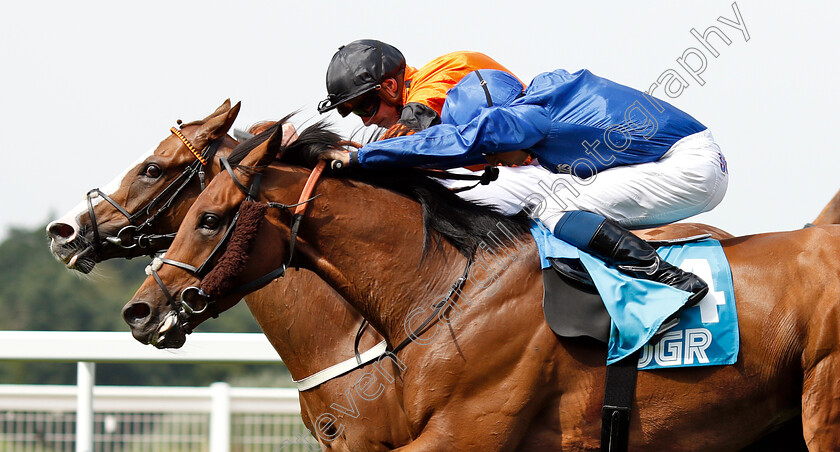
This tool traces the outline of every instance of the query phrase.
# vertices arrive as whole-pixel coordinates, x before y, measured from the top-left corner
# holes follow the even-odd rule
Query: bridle
[[[214,157],[224,137],[212,141],[199,153],[194,146],[180,131],[173,126],[170,130],[196,158],[182,173],[171,182],[156,196],[145,205],[132,214],[126,209],[98,188],[91,189],[86,195],[88,211],[93,231],[93,247],[97,256],[102,256],[103,246],[115,246],[125,249],[139,248],[148,249],[150,253],[166,248],[174,238],[175,234],[137,234],[143,230],[151,226],[157,218],[171,208],[178,196],[183,192],[193,179],[198,178],[202,192],[206,186],[205,167]],[[93,201],[95,197],[100,197],[109,203],[128,220],[129,225],[124,227],[113,237],[108,237],[102,240],[94,211]],[[139,224],[139,220],[146,216],[146,220]]]
[[[147,274],[152,276],[163,291],[173,308],[161,321],[161,325],[174,321],[188,335],[192,331],[189,322],[191,316],[202,314],[210,308],[213,318],[218,317],[219,312],[214,300],[199,287],[191,286],[183,289],[176,299],[157,273],[165,263],[185,270],[201,279],[205,276],[209,266],[228,241],[235,227],[242,207],[233,217],[224,235],[200,266],[195,266],[163,257],[156,257],[146,270]],[[452,300],[457,297],[467,281],[473,261],[471,255],[467,260],[463,274],[451,285],[447,295],[434,304],[432,313],[415,329],[405,331],[409,334],[404,340],[389,350],[385,341],[378,344],[373,348],[363,353],[359,353],[359,341],[368,321],[363,320],[355,339],[354,357],[295,382],[299,391],[304,391],[318,386],[332,379],[345,374],[377,359],[387,352],[396,354],[424,333]],[[308,178],[297,203],[287,204],[267,202],[268,207],[287,210],[291,207],[295,207],[290,226],[290,243],[288,260],[278,268],[256,279],[230,290],[227,294],[246,293],[277,278],[285,276],[286,269],[292,265],[297,235],[301,221],[308,203],[321,195],[310,196],[326,165],[326,161],[320,160]],[[253,201],[257,196],[262,174],[255,173],[251,186],[246,188],[238,179],[226,159],[220,158],[222,165],[229,174],[237,188],[246,195],[246,201]],[[159,328],[152,342],[156,343],[161,335]]]
[[[190,272],[199,279],[203,279],[209,271],[212,264],[228,242],[234,231],[241,212],[241,207],[231,220],[222,238],[200,265],[196,266],[163,257],[155,257],[145,272],[153,277],[166,296],[173,309],[162,321],[166,322],[171,317],[176,317],[177,324],[188,334],[192,332],[189,322],[191,316],[203,314],[209,308],[213,318],[218,318],[219,312],[214,299],[199,287],[191,286],[183,289],[177,298],[172,294],[158,274],[158,270],[165,264],[171,265]],[[310,196],[327,163],[320,160],[311,173],[296,204],[287,204],[268,202],[268,207],[287,210],[295,206],[290,227],[290,243],[288,259],[279,267],[260,277],[231,289],[229,294],[247,293],[277,278],[285,276],[286,270],[292,264],[299,227],[308,203],[321,195]],[[255,173],[250,187],[245,187],[236,176],[229,162],[224,158],[220,158],[220,162],[231,177],[236,187],[246,195],[245,201],[255,201],[262,178],[262,173]]]

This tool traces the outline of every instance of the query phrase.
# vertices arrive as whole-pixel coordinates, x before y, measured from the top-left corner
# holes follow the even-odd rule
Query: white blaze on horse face
[[[62,238],[65,243],[73,240],[77,237],[79,230],[79,216],[87,214],[88,209],[87,197],[85,193],[85,198],[78,204],[60,218],[48,224],[47,229],[48,233],[55,225],[66,225],[73,229],[72,235]],[[118,189],[127,174],[147,159],[151,155],[153,155],[156,147],[143,153],[135,161],[116,176],[113,180],[103,187],[99,189],[110,196]],[[91,200],[92,205],[95,206],[104,199],[94,194]],[[54,236],[51,241],[56,241]]]

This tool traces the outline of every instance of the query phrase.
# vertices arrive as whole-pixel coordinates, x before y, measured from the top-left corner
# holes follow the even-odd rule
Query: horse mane
[[[469,257],[474,254],[479,245],[483,242],[493,251],[503,246],[512,244],[515,238],[499,232],[499,228],[505,228],[516,236],[528,232],[528,217],[524,214],[509,217],[488,206],[464,200],[430,177],[414,169],[380,171],[359,169],[351,169],[339,171],[328,171],[331,176],[348,178],[396,192],[418,202],[422,208],[424,224],[424,255],[432,242],[438,250],[444,237],[463,255]],[[325,121],[319,121],[300,132],[299,138],[281,151],[281,162],[312,169],[327,151],[340,146],[342,139]],[[254,148],[268,139],[282,124],[282,120],[263,132],[236,147],[229,158],[232,164],[235,156],[238,162]],[[428,233],[429,229],[438,233],[433,235]],[[491,233],[494,240],[489,239]]]
[[[473,256],[480,244],[484,243],[488,248],[495,251],[507,245],[515,244],[515,238],[526,233],[529,229],[529,218],[523,213],[507,217],[491,206],[463,199],[433,179],[412,169],[383,172],[359,171],[360,176],[353,178],[378,186],[393,190],[419,202],[422,208],[424,221],[424,243],[423,252],[425,253],[432,238],[428,233],[428,228],[437,231],[438,235],[433,236],[435,248],[440,249],[442,235],[465,257]],[[510,231],[514,236],[510,236],[501,230]]]

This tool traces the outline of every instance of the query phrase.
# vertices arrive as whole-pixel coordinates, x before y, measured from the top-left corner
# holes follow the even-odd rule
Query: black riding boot
[[[661,333],[676,325],[679,312],[698,303],[708,292],[708,285],[701,279],[692,273],[684,271],[661,259],[652,246],[626,229],[609,220],[604,220],[589,242],[586,250],[601,258],[606,262],[613,265],[622,272],[631,276],[663,283],[692,293],[686,303],[676,314],[665,321],[659,331]]]

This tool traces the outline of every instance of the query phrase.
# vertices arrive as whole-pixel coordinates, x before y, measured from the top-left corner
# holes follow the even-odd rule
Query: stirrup
[[[695,306],[708,294],[709,289],[706,287],[691,295],[687,300],[684,305],[677,310],[673,315],[668,317],[662,324],[655,334],[654,334],[649,342],[650,344],[654,345],[660,341],[665,334],[679,323],[681,314],[688,308]]]
[[[695,306],[708,294],[709,290],[708,285],[702,289],[698,291],[693,293],[687,300],[685,304],[680,308],[679,312],[687,308]]]
[[[666,319],[657,331],[655,335],[659,335],[660,337],[670,330],[674,328],[678,324],[680,320],[678,316],[674,316]]]
[[[680,311],[665,320],[660,327],[656,332],[651,338],[648,343],[655,346],[664,336],[667,332],[675,327],[680,321],[679,317]]]

